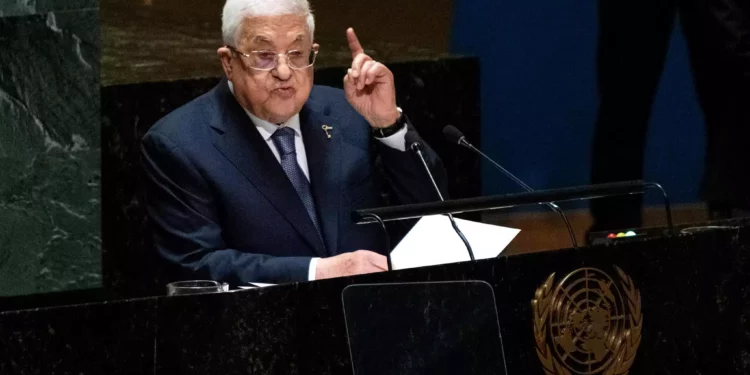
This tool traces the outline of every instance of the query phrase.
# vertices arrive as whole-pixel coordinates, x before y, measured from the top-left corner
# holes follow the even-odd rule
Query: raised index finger
[[[351,50],[353,58],[362,53],[364,53],[364,51],[353,29],[354,28],[347,28],[347,38],[350,50]]]

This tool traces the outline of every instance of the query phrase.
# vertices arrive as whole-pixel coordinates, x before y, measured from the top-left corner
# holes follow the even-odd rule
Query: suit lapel
[[[326,254],[313,223],[310,219],[296,191],[263,138],[254,128],[255,126],[229,90],[226,81],[222,81],[216,89],[214,97],[219,111],[218,116],[211,126],[218,131],[214,133],[213,142],[215,146],[268,200],[305,240],[318,255],[325,256]]]
[[[307,158],[313,196],[316,203],[324,238],[329,255],[333,256],[339,253],[338,245],[340,201],[341,192],[340,183],[341,148],[343,125],[340,119],[325,115],[324,109],[311,98],[300,113],[300,120]],[[327,132],[332,136],[329,139],[323,125],[334,128]]]

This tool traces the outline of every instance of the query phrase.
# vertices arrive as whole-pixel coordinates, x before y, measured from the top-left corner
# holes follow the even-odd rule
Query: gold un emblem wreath
[[[641,339],[642,318],[640,293],[629,276],[618,267],[614,267],[618,276],[617,282],[603,271],[593,268],[584,268],[571,272],[556,285],[554,273],[537,289],[532,303],[534,332],[537,354],[547,375],[623,375],[627,374],[635,358]]]

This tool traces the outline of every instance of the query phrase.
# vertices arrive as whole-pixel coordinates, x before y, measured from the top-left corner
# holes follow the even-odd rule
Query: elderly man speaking
[[[345,30],[353,60],[344,80],[344,90],[313,85],[313,64],[324,49],[314,42],[314,19],[307,0],[228,0],[224,6],[222,32],[225,45],[217,50],[226,78],[210,91],[160,120],[145,136],[142,143],[142,159],[146,175],[147,208],[153,225],[155,246],[169,279],[209,279],[239,285],[249,282],[275,283],[311,280],[382,271],[387,268],[381,228],[372,225],[358,226],[351,222],[352,210],[381,206],[386,202],[405,204],[437,199],[420,160],[406,149],[406,132],[416,133],[396,103],[394,77],[388,68],[365,54],[353,29]],[[442,187],[446,178],[440,159],[424,144],[427,163]]]

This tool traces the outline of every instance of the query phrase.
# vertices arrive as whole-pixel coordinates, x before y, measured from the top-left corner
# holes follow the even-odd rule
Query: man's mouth
[[[282,87],[280,88],[274,89],[273,92],[274,94],[281,97],[282,98],[289,98],[293,97],[296,92],[296,90],[292,87]]]

